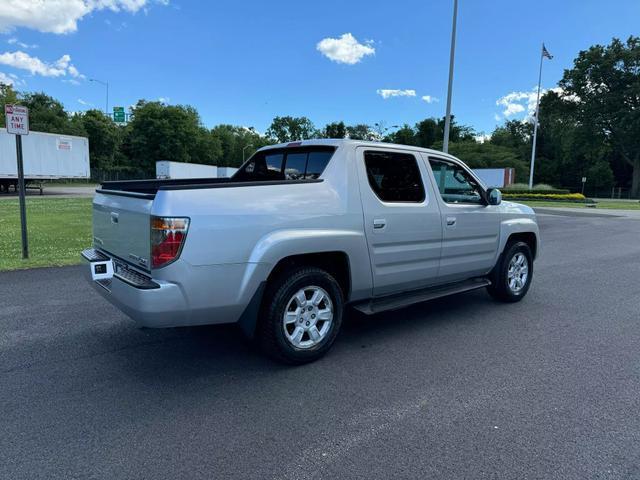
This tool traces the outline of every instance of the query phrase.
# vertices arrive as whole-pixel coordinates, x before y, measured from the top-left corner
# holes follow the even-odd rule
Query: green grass
[[[92,213],[92,198],[40,198],[26,197],[29,250],[29,259],[23,261],[21,253],[21,233],[18,199],[3,199],[0,203],[0,270],[10,270],[35,267],[68,265],[80,263],[80,252],[92,244],[92,228],[91,223]]]
[[[518,203],[522,203],[534,207],[545,207],[568,208],[588,209],[583,203],[555,201],[522,201],[514,200]],[[637,201],[633,202],[626,202],[612,200],[614,201],[598,201],[596,205],[595,209],[607,209],[630,210],[640,210],[640,202]]]

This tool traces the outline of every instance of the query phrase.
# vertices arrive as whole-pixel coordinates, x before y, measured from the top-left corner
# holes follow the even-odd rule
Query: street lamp
[[[89,81],[98,83],[106,87],[106,96],[105,113],[108,117],[109,115],[109,86],[108,82],[105,82],[97,79],[91,78],[90,77]]]
[[[242,162],[244,165],[245,159],[245,150],[250,147],[253,147],[253,144],[249,144],[244,147],[243,146],[242,153]]]
[[[448,149],[451,115],[451,105],[452,89],[454,65],[457,17],[458,0],[454,0],[453,18],[451,42],[448,86],[447,99],[445,122],[443,145],[443,152],[448,154]]]

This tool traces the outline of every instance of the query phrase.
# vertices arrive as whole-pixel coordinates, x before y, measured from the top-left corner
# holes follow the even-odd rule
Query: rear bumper
[[[190,312],[186,299],[178,285],[170,282],[154,280],[133,270],[121,268],[117,270],[112,279],[96,281],[92,280],[90,268],[86,268],[84,272],[85,277],[101,295],[133,319],[140,326],[159,328],[179,325],[183,322],[188,323]],[[82,256],[87,263],[98,260],[108,259],[109,257],[93,249],[82,251]]]
[[[153,278],[134,269],[118,259],[112,259],[115,265],[113,279],[93,281],[88,265],[84,272],[85,277],[102,296],[129,316],[140,326],[158,328],[244,322],[246,311],[270,270],[269,265],[260,263],[246,263],[194,266],[181,259],[153,272]],[[82,256],[87,263],[110,259],[105,253],[91,248],[82,252]]]

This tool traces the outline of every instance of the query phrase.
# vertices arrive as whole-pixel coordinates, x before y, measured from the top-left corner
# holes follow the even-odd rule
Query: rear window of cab
[[[335,147],[315,146],[303,147],[277,149],[271,149],[258,152],[243,165],[232,178],[237,181],[267,181],[310,180],[319,178],[335,152]]]

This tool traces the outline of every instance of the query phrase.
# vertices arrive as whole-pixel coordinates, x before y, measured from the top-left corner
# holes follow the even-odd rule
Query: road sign
[[[7,132],[11,134],[22,135],[28,135],[29,131],[29,126],[28,111],[27,107],[17,105],[5,104],[5,116]]]
[[[582,177],[582,183],[586,183],[587,177]]]
[[[22,259],[28,259],[28,245],[26,215],[25,194],[25,187],[23,161],[22,142],[21,135],[28,135],[29,131],[29,126],[28,109],[24,106],[5,104],[5,116],[7,132],[16,136],[16,151],[18,179],[19,199],[21,226],[22,250]]]
[[[117,123],[125,123],[126,119],[126,117],[124,107],[118,107],[114,106],[113,109],[113,113],[114,121]]]

